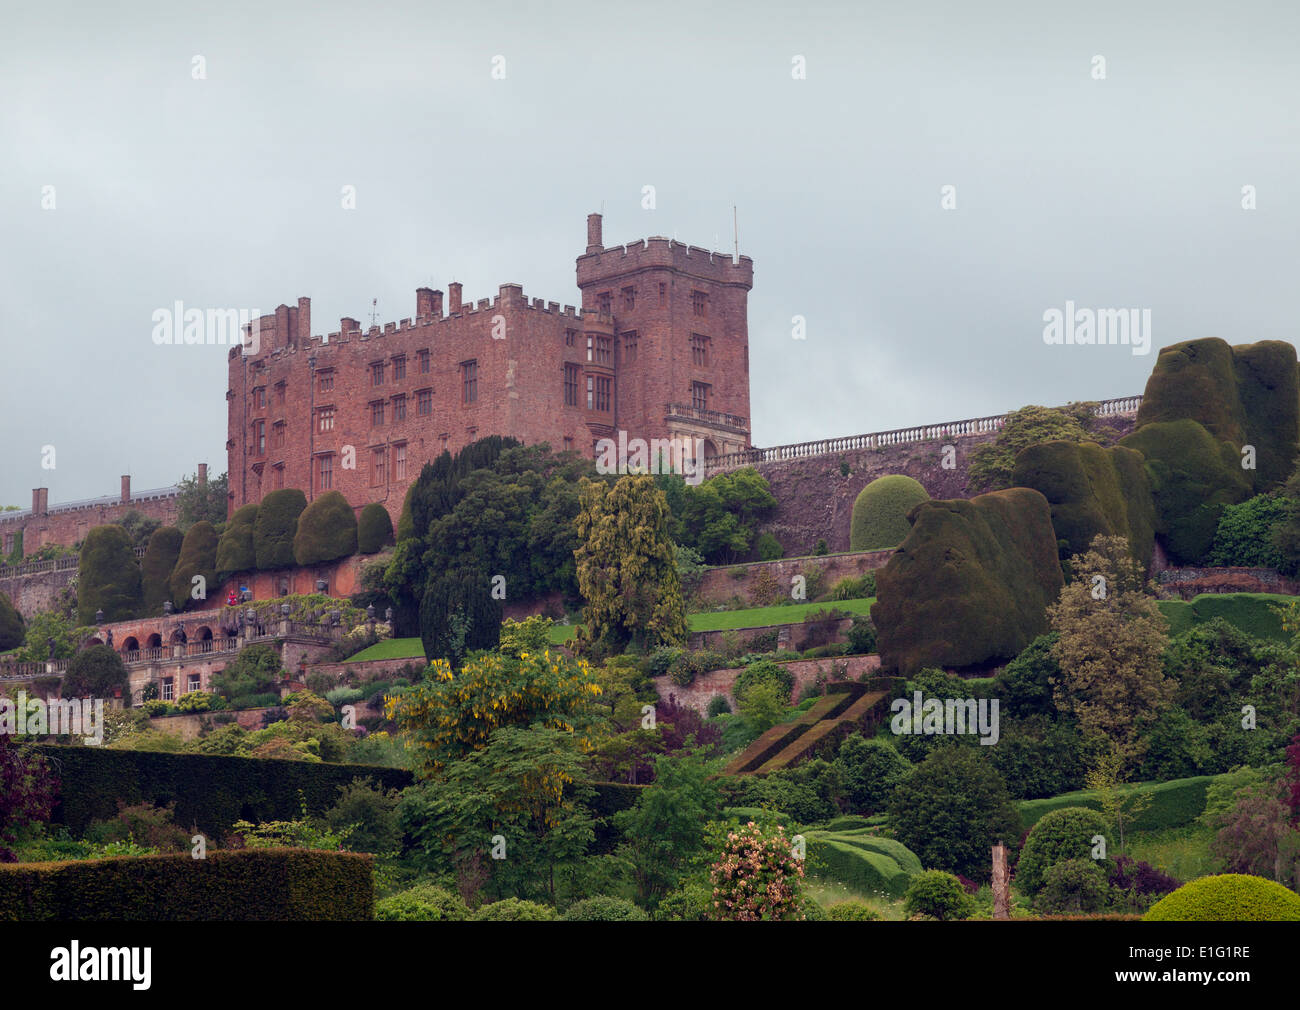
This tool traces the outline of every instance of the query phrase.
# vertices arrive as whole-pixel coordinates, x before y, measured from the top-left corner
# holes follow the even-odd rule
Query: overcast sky
[[[585,246],[585,214],[604,208],[607,246],[655,234],[730,251],[733,202],[738,207],[740,250],[755,261],[749,306],[753,442],[763,446],[1141,392],[1159,346],[1198,337],[1296,340],[1300,71],[1294,53],[1300,20],[1294,3],[770,3],[624,3],[221,2],[6,4],[0,38],[0,323],[4,346],[0,409],[0,502],[28,506],[32,486],[49,486],[51,503],[114,493],[124,472],[137,490],[170,484],[203,461],[226,470],[226,347],[155,347],[151,313],[164,306],[273,308],[309,295],[315,333],[334,332],[342,315],[368,322],[375,297],[382,323],[415,315],[415,287],[462,280],[467,300],[493,296],[502,282],[521,282],[527,296],[577,304],[573,262]],[[1043,313],[1069,300],[1082,307],[1151,309],[1154,348],[1145,358],[1122,346],[1047,346]],[[794,315],[806,317],[806,340],[791,339]],[[340,208],[346,185],[356,186],[356,210]],[[956,209],[941,207],[942,186],[955,186]],[[656,209],[641,209],[645,185],[655,186]],[[55,446],[55,470],[41,469],[45,445]],[[1256,210],[1243,210],[1243,186],[1254,186]]]

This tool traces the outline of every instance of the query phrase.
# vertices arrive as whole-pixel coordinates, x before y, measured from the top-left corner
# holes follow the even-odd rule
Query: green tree
[[[278,654],[271,646],[263,644],[245,646],[225,668],[212,679],[212,689],[227,699],[267,692],[276,681],[282,678],[284,671]]]
[[[379,503],[369,503],[362,509],[358,522],[358,551],[363,554],[373,554],[394,543],[394,532],[392,522],[387,510]]]
[[[1046,872],[1052,866],[1067,859],[1091,857],[1095,843],[1093,839],[1105,835],[1106,829],[1102,814],[1085,807],[1067,807],[1047,812],[1034,826],[1027,837],[1016,868],[1016,884],[1025,894],[1035,894],[1043,885]]]
[[[105,623],[129,619],[139,615],[143,605],[140,567],[128,536],[121,526],[114,525],[91,527],[85,538],[80,555],[78,573],[78,617],[82,625],[95,624],[97,611],[103,611]]]
[[[253,540],[257,569],[264,571],[294,567],[295,562],[293,549],[299,517],[307,506],[306,495],[299,489],[282,489],[271,492],[265,496],[260,506],[253,525]]]
[[[61,696],[67,698],[80,697],[111,698],[116,690],[125,694],[129,686],[127,673],[121,658],[115,650],[106,645],[95,645],[78,652],[69,663],[62,681]]]
[[[1086,787],[1097,795],[1107,827],[1114,832],[1114,836],[1118,843],[1118,853],[1126,853],[1125,834],[1151,804],[1153,800],[1152,794],[1123,789],[1125,756],[1118,746],[1112,745],[1102,749],[1094,759],[1093,767],[1087,773],[1085,781]]]
[[[357,550],[357,522],[354,512],[344,496],[339,491],[327,491],[311,502],[299,515],[294,541],[294,557],[298,565],[307,566],[332,561],[355,554]]]
[[[755,738],[782,720],[787,711],[787,702],[782,696],[778,686],[769,682],[760,682],[753,685],[737,698],[739,712],[749,726]]]
[[[1099,440],[1088,430],[1093,404],[1075,404],[1063,409],[1029,405],[1008,414],[994,441],[976,447],[971,454],[968,483],[972,491],[993,491],[1012,487],[1015,461],[1020,451],[1032,445],[1053,441],[1083,442]]]
[[[152,536],[162,525],[160,520],[146,516],[138,510],[130,509],[113,522],[123,527],[130,538],[134,549],[145,547],[149,542]]]
[[[912,769],[911,763],[886,741],[878,738],[866,738],[855,732],[843,741],[834,762],[841,784],[848,812],[865,815],[877,813],[885,809],[895,789]]]
[[[612,488],[602,482],[582,481],[579,512],[576,520],[579,543],[576,553],[578,586],[586,603],[584,615],[588,643],[599,652],[621,652],[629,642],[646,649],[686,643],[685,609],[679,582],[673,545],[668,535],[668,504],[648,475],[622,477]]]
[[[1290,518],[1289,500],[1280,495],[1266,494],[1253,497],[1237,505],[1225,505],[1221,510],[1208,563],[1215,566],[1264,567],[1295,573],[1294,560],[1278,548],[1276,533]]]
[[[446,659],[453,670],[458,669],[467,654],[477,650],[494,648],[498,645],[503,609],[502,601],[494,598],[490,581],[482,572],[460,571],[443,575],[430,581],[420,607],[420,633],[425,655],[428,659]]]
[[[205,600],[209,592],[215,592],[218,586],[215,565],[218,537],[212,525],[205,521],[199,521],[191,526],[184,538],[177,561],[170,578],[171,599],[176,610],[184,610],[194,602]]]
[[[141,567],[144,616],[155,616],[162,613],[164,601],[172,598],[170,579],[181,552],[184,536],[178,527],[159,527],[149,538],[148,545],[140,563]]]
[[[921,915],[942,921],[962,920],[970,917],[974,910],[974,903],[956,876],[940,870],[928,870],[913,876],[904,898],[904,911],[907,916]]]
[[[26,636],[26,629],[23,617],[13,605],[9,597],[4,593],[0,591],[0,652],[16,649],[24,643]]]
[[[226,521],[228,509],[228,477],[225,473],[214,479],[209,479],[201,485],[196,474],[187,476],[178,481],[177,510],[177,526],[185,533],[197,522],[206,521],[215,527]]]
[[[253,537],[255,524],[259,510],[258,504],[248,504],[236,510],[230,518],[219,540],[216,555],[216,567],[218,578],[221,582],[236,572],[252,572],[257,566]]]

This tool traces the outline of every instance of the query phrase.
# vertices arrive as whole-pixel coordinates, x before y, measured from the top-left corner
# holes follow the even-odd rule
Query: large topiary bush
[[[1300,921],[1300,896],[1275,882],[1254,875],[1224,874],[1199,878],[1177,889],[1153,905],[1142,918],[1149,921]]]
[[[24,619],[13,605],[9,597],[4,593],[0,591],[0,652],[17,648],[24,644],[26,631]]]
[[[1024,893],[1033,894],[1041,889],[1048,869],[1058,863],[1077,858],[1090,858],[1094,836],[1106,834],[1105,822],[1099,812],[1083,807],[1065,807],[1046,814],[1034,825],[1023,847],[1016,870],[1016,883]]]
[[[192,603],[198,604],[217,589],[216,556],[218,538],[213,526],[208,521],[201,521],[194,524],[185,535],[179,556],[170,578],[171,598],[175,608],[183,609]],[[201,582],[195,582],[195,577],[201,577]],[[201,596],[193,595],[201,592]]]
[[[265,496],[260,506],[253,525],[253,540],[256,565],[259,570],[273,570],[291,567],[295,565],[294,544],[299,517],[308,505],[303,491],[296,489],[280,489],[272,492]]]
[[[150,538],[144,555],[141,561],[143,612],[145,616],[155,616],[162,613],[164,602],[172,598],[170,579],[180,555],[185,535],[176,527],[166,526],[155,531]]]
[[[379,503],[369,503],[362,510],[358,521],[357,540],[357,550],[363,554],[374,554],[395,542],[392,522],[387,510]]]
[[[920,482],[906,475],[887,475],[872,481],[857,496],[852,510],[850,536],[850,549],[855,551],[896,548],[907,537],[910,527],[906,517],[914,506],[930,499]]]
[[[1047,631],[1046,605],[1055,601],[1064,582],[1048,502],[1040,492],[1024,488],[1013,488],[963,500],[925,502],[915,508],[913,526],[905,541],[876,574],[878,597],[870,616],[877,630],[882,669],[910,675],[929,667],[958,668],[1016,656],[1037,636]]]
[[[78,573],[78,615],[81,626],[95,623],[97,611],[102,610],[106,623],[138,617],[143,605],[140,568],[129,536],[120,525],[106,525],[91,528],[85,537],[80,555]]]
[[[223,581],[233,573],[253,571],[257,566],[253,537],[255,524],[259,509],[258,504],[248,504],[236,510],[230,518],[219,540],[216,557],[216,566],[219,578]]]
[[[357,552],[358,528],[355,516],[345,497],[338,491],[327,491],[315,499],[299,516],[294,542],[294,557],[298,564],[304,566],[324,563],[352,555]]]

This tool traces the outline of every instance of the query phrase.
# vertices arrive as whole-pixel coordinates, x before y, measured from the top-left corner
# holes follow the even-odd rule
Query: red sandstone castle
[[[347,317],[327,339],[312,335],[309,298],[260,318],[257,339],[229,354],[228,467],[231,511],[279,488],[301,488],[310,497],[339,489],[354,507],[380,501],[396,520],[408,488],[424,462],[493,433],[594,457],[595,443],[604,437],[702,439],[706,457],[747,449],[750,443],[747,295],[752,285],[752,263],[658,237],[609,248],[603,246],[601,214],[588,215],[586,252],[576,259],[582,310],[535,298],[529,303],[519,284],[502,284],[496,298],[465,303],[459,282],[450,284],[445,308],[442,291],[417,288],[415,317],[361,331],[358,321]]]

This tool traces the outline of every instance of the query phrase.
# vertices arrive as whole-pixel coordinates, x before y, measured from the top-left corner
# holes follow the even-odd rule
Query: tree
[[[1002,778],[975,748],[950,745],[937,747],[897,787],[891,799],[889,812],[897,839],[918,855],[923,865],[958,873],[976,880],[988,880],[990,873],[989,853],[994,842],[1014,844],[1021,834],[1019,814],[1011,801]]]
[[[443,575],[430,581],[420,606],[420,634],[426,658],[447,660],[452,670],[458,669],[467,654],[476,650],[496,648],[499,640],[503,607],[501,600],[493,598],[492,585],[482,572],[462,572]]]
[[[861,551],[897,548],[906,538],[911,527],[906,516],[916,504],[929,499],[929,495],[918,481],[906,475],[894,474],[878,478],[863,488],[854,501],[851,521],[850,550]]]
[[[1056,863],[1075,858],[1089,858],[1092,854],[1095,836],[1105,836],[1105,820],[1099,812],[1083,807],[1065,807],[1048,812],[1034,825],[1026,840],[1016,867],[1016,884],[1025,894],[1035,894],[1043,885],[1047,870]]]
[[[729,563],[749,554],[758,522],[775,511],[777,504],[766,479],[753,467],[744,467],[737,470],[717,475],[698,485],[687,485],[683,478],[674,474],[662,475],[654,479],[655,485],[664,493],[670,509],[669,534],[674,541],[697,550],[710,563]]]
[[[1289,501],[1282,495],[1256,495],[1237,505],[1224,505],[1221,511],[1208,561],[1213,566],[1265,567],[1276,569],[1290,575],[1295,575],[1294,560],[1278,548],[1276,536],[1279,528],[1284,527],[1290,517]]]
[[[219,540],[216,555],[216,567],[218,579],[222,581],[237,572],[252,572],[257,566],[253,537],[259,506],[255,504],[248,504],[236,510],[230,518]]]
[[[867,815],[883,811],[895,789],[911,770],[912,764],[886,741],[878,738],[865,738],[859,733],[854,733],[844,740],[833,763],[837,769],[849,813]]]
[[[686,640],[685,609],[679,582],[673,545],[668,536],[668,504],[647,474],[623,477],[611,488],[603,482],[583,480],[580,493],[580,510],[576,521],[579,544],[576,553],[578,584],[585,602],[586,641],[599,652],[621,652],[630,641],[649,651],[660,646],[683,645]]]
[[[299,517],[307,505],[306,496],[300,489],[279,489],[264,496],[253,525],[253,540],[257,569],[264,571],[294,567],[295,562],[293,548]]]
[[[170,581],[171,596],[174,607],[178,610],[186,609],[192,602],[205,600],[209,592],[217,589],[216,556],[218,537],[212,525],[205,521],[199,521],[190,527],[184,538]]]
[[[212,681],[213,690],[229,700],[241,696],[265,693],[284,673],[279,655],[270,645],[258,644],[245,647]]]
[[[160,527],[150,536],[146,550],[141,562],[143,615],[154,616],[162,614],[164,601],[172,598],[170,579],[180,555],[185,535],[176,526]]]
[[[787,701],[782,696],[778,686],[769,682],[761,682],[753,685],[737,698],[739,712],[749,726],[753,735],[757,737],[780,721],[787,712]]]
[[[713,892],[708,914],[714,921],[785,921],[806,919],[802,890],[804,871],[803,860],[795,858],[791,839],[787,837],[782,826],[766,829],[750,821],[747,825],[729,831],[722,849],[709,871]]]
[[[1212,819],[1211,826],[1217,830],[1210,847],[1211,854],[1222,863],[1227,872],[1264,876],[1285,885],[1300,886],[1300,832],[1291,824],[1291,811],[1285,799],[1287,793],[1286,784],[1278,779],[1240,788],[1235,794],[1233,805]]]
[[[1087,773],[1085,780],[1086,788],[1097,793],[1107,827],[1114,830],[1118,843],[1118,853],[1125,853],[1125,829],[1131,827],[1152,802],[1151,794],[1121,789],[1124,778],[1124,755],[1118,746],[1111,744],[1100,751],[1094,760],[1093,768]]]
[[[200,484],[196,474],[185,477],[178,481],[176,526],[186,533],[196,522],[205,521],[216,526],[226,521],[228,509],[228,475],[224,474]]]
[[[19,647],[25,642],[26,630],[24,619],[13,605],[9,597],[4,593],[0,591],[0,653]]]
[[[305,508],[299,516],[294,541],[294,557],[298,565],[307,566],[328,562],[352,555],[357,552],[357,521],[351,506],[340,492],[331,490],[320,495]]]
[[[124,620],[138,616],[143,605],[140,567],[128,536],[121,526],[108,525],[91,528],[85,538],[80,555],[78,573],[78,616],[82,626],[96,623],[96,612],[102,610],[104,622]]]
[[[20,832],[31,824],[49,821],[59,789],[59,780],[53,773],[46,759],[28,748],[21,748],[12,743],[8,733],[0,733],[0,862],[16,862],[18,857],[11,847],[18,841]]]
[[[152,536],[162,525],[160,520],[146,516],[138,510],[130,509],[114,521],[115,524],[122,526],[130,538],[134,550],[147,546]]]
[[[939,870],[928,870],[915,875],[909,884],[904,900],[904,913],[909,917],[921,915],[942,921],[962,920],[970,917],[974,910],[974,903],[958,878],[952,874]]]
[[[62,681],[61,695],[68,698],[79,697],[106,698],[119,691],[125,693],[129,686],[128,676],[121,658],[114,649],[106,645],[94,645],[77,653],[69,663]]]
[[[362,509],[358,522],[358,551],[363,554],[373,554],[394,543],[394,532],[392,522],[387,510],[379,503],[369,503]]]
[[[1071,563],[1077,579],[1062,589],[1057,603],[1048,607],[1049,621],[1059,636],[1051,651],[1061,670],[1053,684],[1055,704],[1060,712],[1075,717],[1085,738],[1104,738],[1114,742],[1130,762],[1142,752],[1138,736],[1141,727],[1153,720],[1170,699],[1176,686],[1164,676],[1162,659],[1167,645],[1167,623],[1151,596],[1146,595],[1147,586],[1141,567],[1131,558],[1124,538],[1097,536],[1087,554],[1074,556]]]
[[[968,483],[972,491],[990,491],[1013,487],[1013,473],[1016,457],[1020,451],[1032,445],[1053,441],[1083,442],[1097,440],[1081,420],[1086,417],[1090,424],[1090,413],[1085,410],[1094,404],[1079,404],[1063,409],[1029,405],[1008,414],[993,443],[977,446],[971,454]]]
[[[44,663],[51,658],[50,639],[54,640],[53,660],[70,659],[77,651],[79,644],[91,633],[90,627],[78,628],[69,616],[57,611],[44,611],[35,615],[26,625],[25,644],[16,657],[19,662]]]

